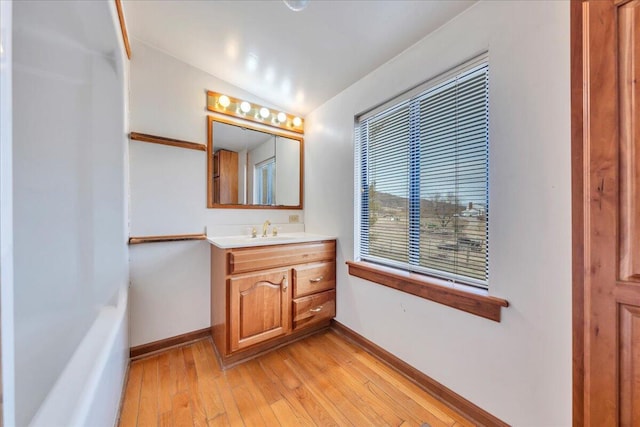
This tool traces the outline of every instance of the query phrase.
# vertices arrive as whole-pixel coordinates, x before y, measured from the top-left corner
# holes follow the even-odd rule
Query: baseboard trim
[[[208,337],[210,337],[211,331],[210,327],[175,336],[130,348],[130,358],[135,359],[165,350],[172,347],[185,344]]]
[[[509,425],[456,393],[410,365],[341,323],[333,319],[330,328],[361,348],[379,359],[395,370],[400,373],[440,401],[460,413],[479,426],[490,426],[509,427]]]
[[[270,340],[261,344],[257,344],[244,351],[239,351],[229,356],[223,357],[213,341],[213,345],[218,362],[222,370],[226,370],[233,367],[281,348],[295,342],[306,338],[312,335],[328,330],[330,327],[330,322],[325,323],[310,327],[301,331],[297,331],[285,336]]]

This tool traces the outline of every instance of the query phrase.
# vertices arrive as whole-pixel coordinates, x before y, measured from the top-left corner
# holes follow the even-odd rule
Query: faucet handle
[[[278,230],[276,226],[273,226],[272,229],[272,234],[274,237],[278,235]]]
[[[257,231],[255,227],[253,227],[251,231],[251,236],[252,238],[256,238],[257,236]]]

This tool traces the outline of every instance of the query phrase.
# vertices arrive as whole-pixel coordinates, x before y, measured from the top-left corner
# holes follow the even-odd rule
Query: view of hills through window
[[[487,225],[486,207],[471,203],[467,205],[461,204],[454,194],[450,193],[444,196],[437,195],[431,200],[421,200],[420,217],[420,234],[419,265],[437,270],[450,271],[455,268],[459,274],[481,280],[485,280],[486,240],[485,236]],[[408,212],[408,199],[396,196],[392,194],[375,191],[375,185],[371,185],[370,192],[369,246],[369,254],[380,257],[402,262],[409,262]]]

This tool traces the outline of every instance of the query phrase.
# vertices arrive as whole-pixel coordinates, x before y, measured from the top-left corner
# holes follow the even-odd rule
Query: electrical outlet
[[[299,223],[299,215],[289,215],[289,223]]]

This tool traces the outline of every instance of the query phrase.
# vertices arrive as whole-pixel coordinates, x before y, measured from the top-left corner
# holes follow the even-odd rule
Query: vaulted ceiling
[[[123,4],[130,36],[273,103],[293,113],[305,115],[355,82],[394,57],[472,5],[475,0],[402,1],[364,0],[350,1],[310,0],[306,9],[295,13],[280,0],[242,1],[171,1],[125,0]]]

